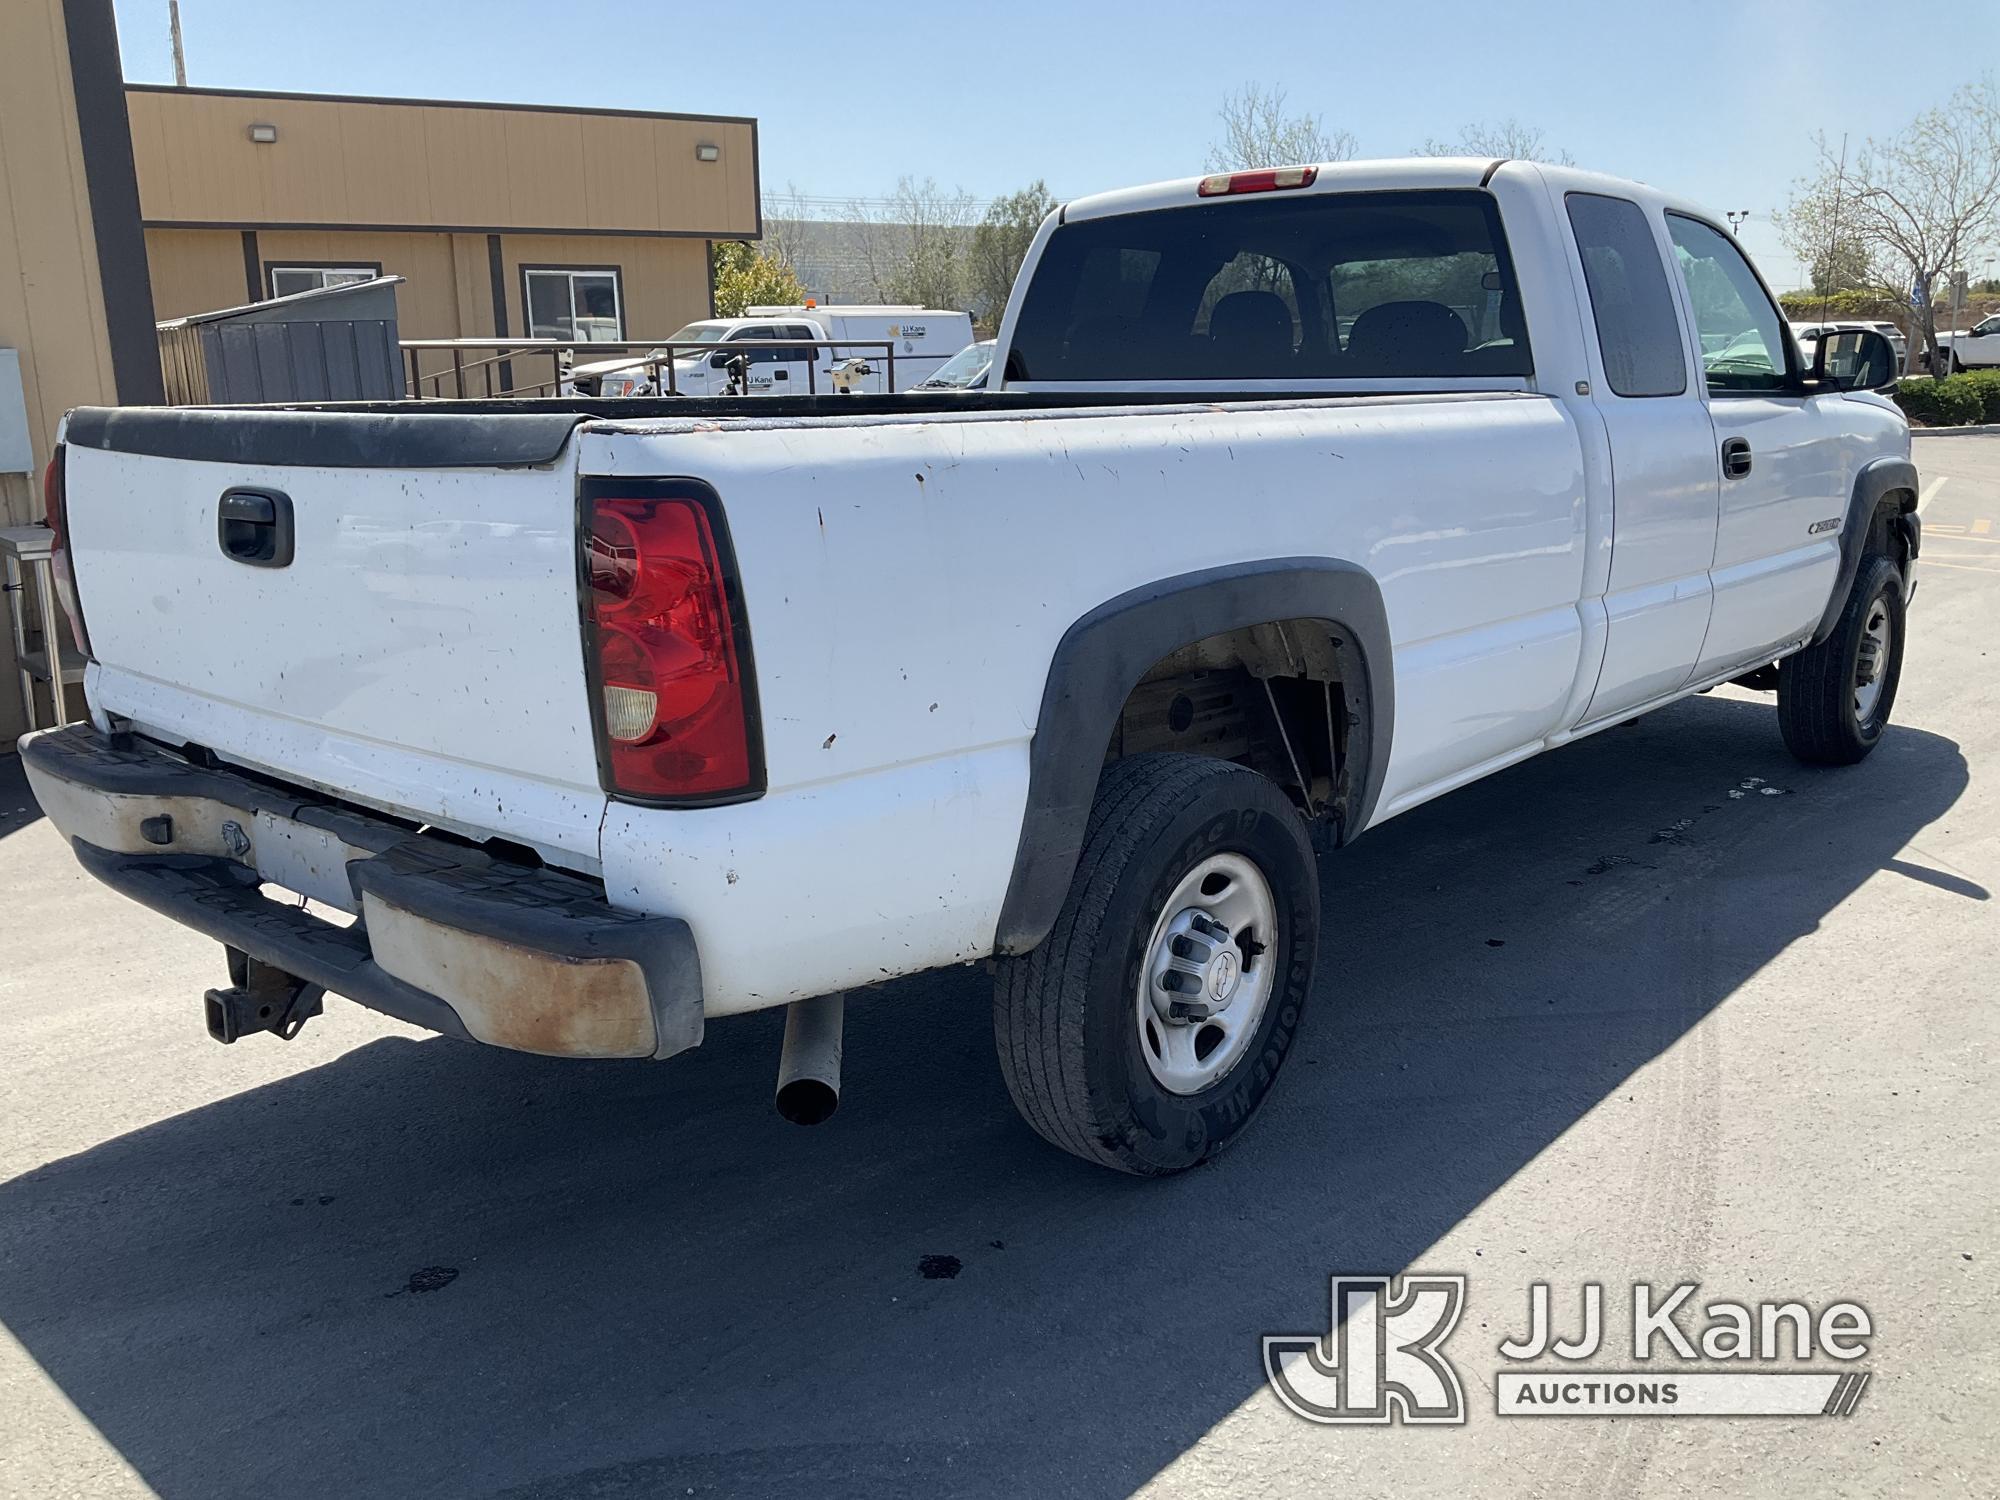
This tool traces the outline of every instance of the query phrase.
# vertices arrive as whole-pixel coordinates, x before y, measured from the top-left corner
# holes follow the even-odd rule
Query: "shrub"
[[[1792,292],[1781,295],[1779,301],[1787,320],[1797,323],[1817,322],[1824,320],[1888,320],[1902,323],[1906,312],[1893,294],[1882,291],[1846,290],[1825,296],[1809,292]]]
[[[1978,395],[1981,403],[1981,413],[1976,420],[1985,423],[2000,423],[2000,369],[1986,369],[1965,374],[1956,378],[1968,382]]]
[[[1913,424],[1934,427],[1968,425],[1986,420],[1987,404],[1981,376],[1959,375],[1940,379],[1921,377],[1902,380],[1890,394]]]

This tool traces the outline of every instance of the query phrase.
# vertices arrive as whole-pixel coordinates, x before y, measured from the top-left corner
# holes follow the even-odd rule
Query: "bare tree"
[[[1509,115],[1500,121],[1467,123],[1451,140],[1428,139],[1411,153],[1420,156],[1465,156],[1527,160],[1565,166],[1575,166],[1574,160],[1566,151],[1547,145],[1543,131]]]
[[[1225,97],[1218,113],[1223,133],[1211,146],[1206,159],[1206,170],[1220,172],[1261,167],[1337,162],[1352,159],[1357,153],[1357,139],[1346,130],[1328,130],[1319,115],[1286,113],[1287,95],[1283,89],[1250,84]]]
[[[1941,373],[1936,336],[1936,304],[1954,270],[1980,261],[2000,243],[2000,102],[1991,77],[1960,87],[1943,105],[1923,112],[1896,136],[1869,140],[1843,162],[1821,134],[1815,140],[1819,161],[1814,175],[1798,181],[1779,224],[1789,247],[1808,265],[1840,254],[1851,268],[1857,255],[1864,259],[1868,277],[1905,308],[1912,364],[1924,353]]]
[[[883,302],[911,302],[938,309],[959,309],[968,305],[968,243],[978,201],[962,189],[943,189],[931,177],[919,181],[905,175],[887,201],[854,201],[849,215],[860,228],[859,247],[864,269],[874,295]]]
[[[815,216],[810,212],[804,195],[796,185],[788,182],[782,193],[767,194],[762,201],[763,239],[758,247],[765,257],[794,272],[815,258],[820,237]]]

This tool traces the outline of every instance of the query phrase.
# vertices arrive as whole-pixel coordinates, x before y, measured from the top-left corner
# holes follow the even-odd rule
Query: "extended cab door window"
[[[1690,388],[1686,332],[1667,262],[1671,252],[1656,217],[1634,201],[1609,195],[1572,192],[1564,201],[1599,347],[1602,381],[1590,391],[1610,448],[1612,549],[1605,597],[1606,643],[1585,720],[1594,723],[1656,699],[1682,686],[1709,628],[1711,589],[1708,577],[1717,531],[1719,464],[1708,407]]]
[[[1729,236],[1704,222],[1669,212],[1667,222],[1695,320],[1708,390],[1714,396],[1781,392],[1795,388],[1783,318],[1739,248]]]
[[[1571,193],[1565,201],[1584,271],[1607,383],[1614,394],[1626,397],[1681,396],[1687,389],[1686,361],[1681,327],[1657,241],[1643,209],[1629,200],[1595,194]]]

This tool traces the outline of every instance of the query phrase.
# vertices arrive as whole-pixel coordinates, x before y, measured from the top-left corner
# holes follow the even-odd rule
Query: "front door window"
[[[1667,222],[1694,314],[1708,390],[1712,396],[1783,391],[1790,386],[1790,367],[1783,318],[1732,237],[1701,221],[1670,213]]]

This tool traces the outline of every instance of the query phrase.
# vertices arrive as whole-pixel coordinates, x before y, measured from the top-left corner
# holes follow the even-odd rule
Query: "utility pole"
[[[187,87],[187,81],[180,14],[179,0],[168,0],[172,59],[176,86],[182,88]]]
[[[1741,224],[1751,216],[1751,211],[1726,211],[1725,216],[1729,223],[1732,234],[1738,233]]]

